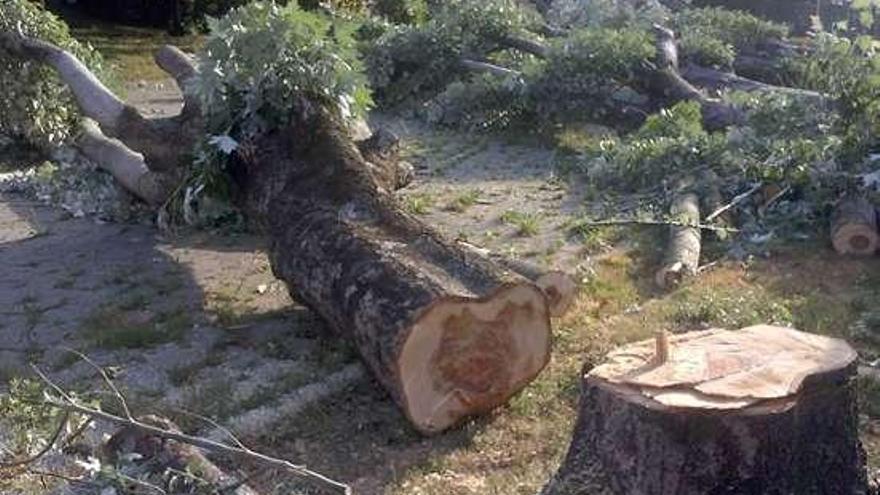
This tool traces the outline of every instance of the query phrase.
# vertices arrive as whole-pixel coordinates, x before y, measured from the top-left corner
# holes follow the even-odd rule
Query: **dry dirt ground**
[[[215,427],[186,413],[207,415],[231,427],[253,446],[295,460],[352,484],[357,494],[534,494],[554,470],[565,450],[576,404],[579,371],[617,343],[646,337],[659,327],[678,332],[717,324],[733,328],[759,322],[777,322],[816,332],[857,338],[866,360],[880,358],[880,341],[850,331],[860,312],[880,300],[880,261],[838,259],[822,242],[775,248],[774,258],[720,263],[693,282],[666,295],[654,291],[650,281],[660,244],[658,229],[628,229],[624,245],[612,246],[613,234],[600,229],[585,237],[569,235],[584,206],[577,184],[557,178],[553,150],[509,142],[497,137],[434,130],[400,120],[378,119],[373,123],[388,126],[402,137],[404,155],[417,169],[416,182],[398,193],[404,206],[446,234],[498,252],[583,275],[582,295],[569,315],[554,322],[554,358],[536,382],[499,411],[431,439],[417,436],[381,388],[364,372],[350,346],[328,334],[319,319],[290,299],[284,286],[273,278],[259,238],[234,233],[188,232],[164,235],[151,226],[101,223],[89,218],[77,218],[18,196],[0,196],[0,381],[25,372],[28,361],[37,363],[54,378],[74,388],[100,389],[94,370],[62,348],[77,348],[114,373],[138,413],[159,412],[170,416],[190,431],[217,436]],[[153,115],[174,114],[180,103],[171,83],[153,82],[133,85],[128,94],[135,104]],[[880,450],[880,386],[869,385],[864,396],[863,438],[873,460]],[[270,494],[283,477],[263,472],[252,482]]]

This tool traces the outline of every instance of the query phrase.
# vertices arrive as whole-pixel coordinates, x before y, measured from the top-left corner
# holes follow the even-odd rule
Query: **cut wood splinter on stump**
[[[848,254],[866,256],[873,255],[877,250],[880,243],[880,236],[877,229],[877,216],[874,206],[864,197],[850,196],[840,200],[835,208],[832,218],[831,227],[831,236],[834,249],[840,254]]]
[[[852,378],[856,372],[857,354],[848,344],[840,340],[800,332],[793,329],[761,325],[734,331],[716,329],[669,337],[668,359],[656,359],[662,338],[635,343],[612,352],[605,363],[590,371],[583,379],[578,419],[567,456],[555,478],[545,487],[541,495],[704,495],[739,494],[855,495],[866,493],[865,457],[858,438],[856,398]]]

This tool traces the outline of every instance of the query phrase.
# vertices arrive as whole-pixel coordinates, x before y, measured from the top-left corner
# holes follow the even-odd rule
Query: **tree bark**
[[[672,337],[669,361],[655,361],[652,341],[633,344],[612,353],[606,363],[584,376],[577,422],[569,451],[558,473],[544,489],[541,495],[686,495],[757,494],[852,495],[867,493],[865,457],[858,438],[856,394],[852,380],[855,372],[856,354],[845,342],[777,327],[759,326],[733,332],[714,330]]]
[[[878,233],[878,220],[874,205],[865,198],[860,196],[849,196],[841,199],[836,206],[832,216],[831,225],[831,237],[834,248],[839,254],[849,254],[863,256],[873,255],[880,244],[880,233]]]

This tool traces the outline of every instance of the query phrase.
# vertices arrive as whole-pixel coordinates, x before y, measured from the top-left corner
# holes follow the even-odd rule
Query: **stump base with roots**
[[[544,488],[542,495],[696,495],[747,494],[852,495],[866,493],[865,457],[858,438],[856,397],[852,382],[857,354],[845,342],[778,327],[758,326],[737,331],[709,330],[670,338],[670,356],[666,362],[655,358],[652,342],[637,343],[611,353],[608,362],[584,376],[578,419],[567,457],[554,479]]]

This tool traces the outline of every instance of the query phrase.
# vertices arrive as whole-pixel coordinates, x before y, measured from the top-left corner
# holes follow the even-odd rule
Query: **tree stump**
[[[858,438],[856,397],[852,381],[856,368],[856,352],[845,342],[781,327],[756,326],[737,331],[715,329],[670,337],[668,361],[656,358],[662,339],[632,344],[611,353],[606,363],[589,372],[583,379],[578,419],[568,454],[556,477],[544,488],[543,495],[597,495],[846,494],[865,494],[866,487],[865,457]]]
[[[839,254],[868,255],[873,255],[880,244],[880,236],[877,229],[877,216],[874,206],[864,197],[850,196],[840,200],[835,208],[832,218],[831,227],[831,237],[834,248]]]

